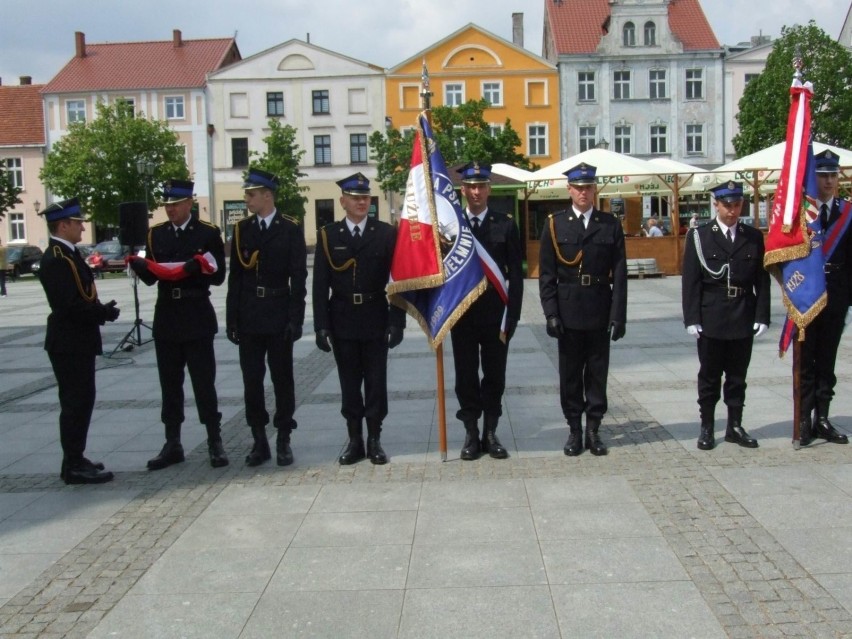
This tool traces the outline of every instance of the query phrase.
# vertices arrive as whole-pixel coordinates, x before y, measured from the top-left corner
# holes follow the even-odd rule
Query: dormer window
[[[628,47],[636,47],[636,41],[635,26],[633,22],[625,22],[623,29],[623,46]]]
[[[656,29],[654,21],[647,21],[644,26],[644,46],[656,46]]]

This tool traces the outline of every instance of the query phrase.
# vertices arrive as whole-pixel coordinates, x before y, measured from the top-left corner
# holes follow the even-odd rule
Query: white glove
[[[698,339],[700,335],[704,328],[699,324],[698,324],[688,326],[686,330],[688,334]]]
[[[759,337],[767,330],[768,326],[762,323],[754,323],[753,328],[755,337]]]

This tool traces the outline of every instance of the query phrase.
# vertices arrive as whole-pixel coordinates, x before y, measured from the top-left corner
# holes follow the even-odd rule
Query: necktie
[[[479,230],[480,224],[478,217],[472,217],[471,220],[471,224],[473,232],[475,233]]]
[[[176,227],[175,230],[175,238],[179,240],[182,236],[183,231],[182,230],[180,227]]]
[[[267,228],[266,222],[263,218],[260,222],[260,227],[261,233],[265,232]]]
[[[820,208],[820,213],[819,217],[821,226],[824,229],[826,229],[828,225],[828,208],[826,203],[823,203]]]
[[[734,239],[732,233],[730,229],[729,228],[726,232],[726,236],[728,240],[728,241],[733,243]]]
[[[353,235],[355,245],[360,244],[361,237],[361,230],[359,226],[355,226],[353,230]]]

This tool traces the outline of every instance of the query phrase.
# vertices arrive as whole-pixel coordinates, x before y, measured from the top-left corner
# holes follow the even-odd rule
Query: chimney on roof
[[[173,29],[173,45],[176,49],[183,45],[182,39],[182,35],[181,30],[177,29]]]
[[[524,48],[524,38],[523,15],[521,12],[512,13],[512,38],[513,44],[521,48]]]
[[[32,84],[32,77],[30,76],[20,76],[19,81],[20,85],[23,86],[27,86]]]
[[[86,57],[85,35],[83,32],[77,31],[75,34],[75,48],[76,50],[75,57],[82,58]]]

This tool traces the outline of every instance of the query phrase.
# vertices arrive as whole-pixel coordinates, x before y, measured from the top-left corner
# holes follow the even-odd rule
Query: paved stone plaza
[[[818,443],[796,452],[791,445],[790,357],[778,360],[776,347],[782,311],[776,286],[773,290],[773,327],[757,342],[751,366],[744,425],[761,443],[752,451],[724,443],[724,407],[718,409],[716,450],[697,451],[696,352],[680,321],[680,278],[630,280],[627,337],[613,346],[608,410],[602,429],[609,456],[566,458],[561,451],[568,433],[559,409],[555,342],[545,335],[536,282],[528,279],[523,319],[511,346],[504,414],[498,431],[511,459],[462,462],[458,458],[464,431],[456,420],[451,349],[445,352],[449,455],[443,464],[438,451],[435,357],[411,319],[404,343],[390,355],[390,411],[382,438],[391,464],[341,467],[335,462],[346,440],[333,357],[314,348],[309,299],[305,337],[295,345],[298,430],[293,434],[294,466],[244,467],[252,437],[244,421],[237,349],[220,334],[216,340],[219,393],[229,468],[211,469],[187,380],[187,420],[182,433],[188,461],[155,473],[144,469],[163,441],[153,343],[98,360],[98,399],[86,454],[116,472],[115,482],[101,486],[65,486],[60,480],[56,388],[42,343],[47,305],[38,282],[26,277],[12,284],[0,307],[0,637],[264,638],[269,637],[484,637],[852,637],[852,447]],[[133,325],[132,289],[125,277],[97,282],[103,300],[118,299],[122,319],[104,329],[105,349],[111,352]],[[839,355],[835,426],[852,433],[852,349],[847,338]],[[151,324],[154,290],[139,288],[142,319]],[[213,294],[222,321],[225,287]]]

